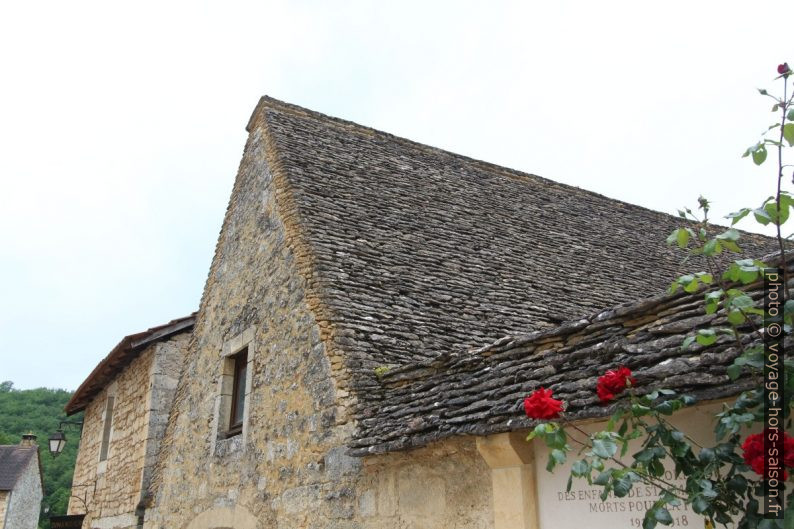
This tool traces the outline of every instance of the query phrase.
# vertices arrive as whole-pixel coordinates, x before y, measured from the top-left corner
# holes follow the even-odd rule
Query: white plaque
[[[545,468],[550,453],[544,442],[536,438],[535,443],[539,523],[540,529],[623,529],[642,528],[642,521],[645,513],[659,497],[659,491],[654,487],[637,481],[627,496],[620,498],[611,493],[604,502],[600,497],[603,487],[595,485],[590,486],[585,479],[573,478],[573,485],[570,492],[565,492],[572,463],[583,457],[578,455],[579,446],[569,441],[574,450],[568,453],[566,464],[557,466],[551,474]],[[673,415],[670,422],[700,444],[711,446],[715,445],[713,430],[716,421],[714,415],[722,406],[710,404],[683,409]],[[692,511],[690,506],[682,504],[678,506],[667,506],[673,519],[672,528],[704,528],[705,518]],[[676,481],[670,464],[663,479],[683,488],[685,483],[683,476]],[[641,449],[641,439],[632,442],[623,462],[630,464],[632,455]],[[588,433],[606,429],[606,422],[578,425]],[[581,439],[584,435],[569,428],[568,433]]]

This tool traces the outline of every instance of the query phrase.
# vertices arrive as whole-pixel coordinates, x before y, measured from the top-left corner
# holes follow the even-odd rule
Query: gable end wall
[[[259,128],[250,135],[200,307],[191,352],[187,357],[168,427],[164,448],[157,465],[153,507],[146,511],[146,527],[191,527],[191,520],[214,519],[205,512],[243,512],[266,528],[282,520],[291,520],[287,526],[296,527],[307,514],[336,518],[349,515],[353,498],[344,493],[346,476],[355,474],[361,462],[344,455],[352,427],[341,420],[323,339],[318,324],[306,301],[306,283],[298,268],[296,256],[280,213],[273,177],[266,161],[264,136]],[[216,404],[226,345],[253,330],[252,346],[248,353],[251,364],[247,443],[242,444],[242,436],[219,440]]]
[[[186,359],[155,475],[152,507],[146,511],[146,529],[208,529],[218,527],[249,529],[311,527],[326,528],[491,527],[490,480],[486,464],[478,457],[473,440],[455,440],[413,453],[388,455],[367,461],[347,455],[354,424],[348,421],[349,402],[339,355],[333,351],[333,316],[324,312],[310,267],[311,252],[300,240],[299,223],[290,207],[290,193],[279,176],[278,157],[268,148],[266,132],[260,125],[252,127],[198,313],[191,349]],[[224,357],[250,338],[251,371],[247,431],[230,439],[219,438],[217,417]]]
[[[83,526],[87,528],[118,529],[132,528],[138,525],[137,509],[148,486],[151,473],[170,409],[189,334],[183,333],[149,346],[123,370],[117,375],[113,382],[96,395],[85,410],[83,427],[73,480],[72,494],[68,514],[86,514]],[[107,460],[100,463],[99,456],[103,432],[105,408],[109,391],[114,395],[112,427]]]
[[[17,481],[12,492],[8,496],[5,515],[5,529],[36,529],[38,522],[43,494],[40,474],[38,466],[38,459],[34,456]]]

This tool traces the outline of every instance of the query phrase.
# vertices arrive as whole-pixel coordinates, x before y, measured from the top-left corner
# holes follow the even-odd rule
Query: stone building
[[[209,528],[536,528],[538,517],[534,447],[517,434],[531,426],[521,413],[521,398],[542,384],[572,399],[572,413],[593,414],[585,390],[605,368],[621,363],[634,369],[640,385],[666,384],[711,399],[732,394],[724,368],[737,353],[719,341],[707,366],[699,348],[684,356],[675,342],[692,326],[706,323],[683,308],[693,300],[680,296],[635,302],[663,291],[679,269],[680,257],[663,242],[681,220],[586,191],[430,147],[264,97],[248,123],[249,135],[190,339],[184,333],[175,349],[186,352],[163,438],[132,466],[147,468],[134,487],[106,478],[102,487],[112,493],[90,499],[85,527]],[[121,377],[133,377],[140,357],[122,368],[107,368],[76,395],[69,411],[87,410],[76,483],[96,479],[101,414],[112,382],[118,378],[116,403],[122,403]],[[749,252],[760,256],[769,244],[763,237],[747,236]],[[144,412],[143,397],[125,413]],[[667,366],[687,367],[677,379]]]
[[[94,528],[135,527],[140,524],[146,503],[146,493],[151,481],[151,473],[170,409],[194,319],[191,315],[125,338],[103,359],[73,395],[66,407],[67,414],[85,412],[69,507],[69,513],[85,514],[84,526]]]
[[[0,529],[33,529],[37,528],[43,493],[43,486],[38,447],[35,435],[25,434],[19,445],[0,445]]]

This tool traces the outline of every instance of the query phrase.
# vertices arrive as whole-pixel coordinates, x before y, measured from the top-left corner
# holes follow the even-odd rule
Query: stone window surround
[[[240,450],[245,451],[249,430],[250,397],[251,393],[253,372],[253,361],[255,354],[255,326],[251,325],[242,332],[223,343],[220,355],[220,372],[215,400],[211,433],[210,455],[216,455],[218,444],[225,443],[230,448],[240,445]],[[226,439],[232,404],[232,394],[234,382],[234,356],[245,348],[248,348],[243,416],[242,433],[236,436]],[[240,444],[236,445],[226,442],[238,437],[242,439]]]
[[[107,468],[107,463],[110,458],[113,445],[114,424],[113,417],[116,407],[115,401],[117,396],[117,391],[118,383],[115,381],[108,386],[105,397],[104,405],[102,408],[101,417],[100,432],[104,432],[105,428],[105,421],[107,417],[107,403],[109,398],[113,396],[114,402],[114,407],[111,412],[110,421],[110,429],[108,437],[108,443],[106,457],[103,461],[101,458],[102,452],[102,438],[100,438],[100,444],[97,456],[97,474],[104,474]]]

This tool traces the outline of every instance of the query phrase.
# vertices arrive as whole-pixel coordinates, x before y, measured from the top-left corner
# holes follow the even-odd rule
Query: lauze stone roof
[[[36,446],[30,447],[26,447],[15,445],[0,445],[0,491],[8,491],[13,490],[18,480],[32,460],[38,457],[38,449]]]
[[[451,353],[434,359],[390,371],[382,376],[382,384],[366,398],[371,405],[369,416],[361,420],[351,453],[361,455],[411,448],[453,435],[470,434],[482,435],[530,428],[534,423],[523,414],[522,400],[532,391],[542,386],[553,391],[554,397],[567,402],[566,417],[571,420],[608,416],[615,407],[601,404],[595,392],[597,378],[608,370],[623,366],[630,368],[636,378],[635,389],[641,393],[664,388],[693,396],[701,401],[733,396],[760,383],[747,374],[732,382],[725,371],[740,353],[734,338],[723,335],[711,346],[694,343],[684,351],[681,343],[701,327],[728,327],[724,314],[705,314],[703,291],[693,294],[662,295],[624,304],[571,321],[554,329],[501,339],[485,347],[465,353]],[[762,335],[749,324],[744,324],[744,346],[760,343]],[[759,281],[742,289],[760,304],[763,284]],[[794,259],[789,264],[790,275],[794,278]],[[788,340],[784,350],[790,355],[792,345]]]
[[[425,431],[425,440],[452,432],[486,431],[461,417],[480,415],[478,423],[509,420],[503,415],[487,419],[490,412],[513,410],[520,388],[508,399],[487,400],[481,389],[453,397],[466,411],[444,427],[418,411],[431,412],[434,402],[411,403],[410,393],[401,396],[384,390],[374,371],[383,366],[393,370],[446,358],[468,358],[466,351],[508,336],[559,331],[560,323],[582,318],[608,307],[664,292],[680,268],[681,254],[665,245],[666,236],[682,223],[680,219],[536,176],[464,157],[264,97],[248,125],[252,134],[264,134],[269,150],[268,161],[287,218],[301,235],[299,257],[311,264],[305,270],[311,294],[324,306],[317,320],[331,330],[333,343],[343,354],[351,388],[356,396],[355,415],[363,425],[357,447],[381,450],[418,445]],[[767,238],[749,235],[742,238],[750,255],[763,255],[773,248]],[[467,381],[457,366],[431,383],[447,388]],[[552,355],[531,355],[532,368],[553,377]],[[603,359],[591,360],[591,351],[579,353],[578,362],[601,367]],[[527,373],[505,372],[504,376],[516,381]],[[450,394],[438,393],[435,400],[449,404]],[[501,380],[490,380],[491,391],[500,391]]]

